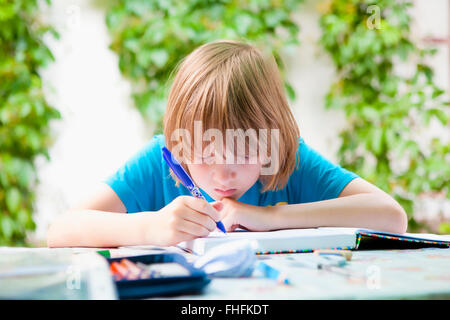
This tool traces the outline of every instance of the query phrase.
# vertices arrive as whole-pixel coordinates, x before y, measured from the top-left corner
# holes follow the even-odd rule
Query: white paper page
[[[275,231],[261,232],[239,231],[225,233],[219,232],[212,232],[208,237],[195,239],[196,240],[181,243],[180,246],[187,248],[199,254],[201,254],[218,245],[231,241],[244,239],[257,241],[258,245],[255,252],[281,251],[302,250],[324,249],[333,248],[354,247],[356,241],[355,228],[312,228],[310,229],[288,229]]]

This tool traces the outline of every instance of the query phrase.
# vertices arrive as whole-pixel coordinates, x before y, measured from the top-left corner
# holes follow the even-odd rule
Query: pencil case
[[[114,279],[118,294],[119,299],[131,299],[178,295],[185,294],[193,294],[200,293],[211,280],[204,271],[196,268],[191,264],[187,262],[186,258],[183,255],[175,253],[162,253],[158,254],[151,254],[135,256],[110,258],[106,258],[110,266],[115,262],[119,263],[123,259],[127,259],[132,262],[148,266],[149,269],[158,268],[162,271],[157,277],[152,277],[144,279]]]

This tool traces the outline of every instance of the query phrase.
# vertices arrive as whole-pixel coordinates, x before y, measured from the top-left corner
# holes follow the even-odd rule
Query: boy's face
[[[235,199],[236,200],[242,196],[245,192],[253,186],[255,182],[259,179],[261,171],[261,165],[259,161],[256,163],[246,158],[244,164],[236,163],[230,164],[211,161],[211,159],[204,159],[201,164],[192,163],[187,165],[192,177],[196,184],[210,195],[213,199],[217,201],[226,197]]]

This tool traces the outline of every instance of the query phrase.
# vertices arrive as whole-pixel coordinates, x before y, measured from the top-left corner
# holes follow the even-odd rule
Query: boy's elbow
[[[51,248],[56,247],[57,247],[53,230],[52,231],[52,226],[50,226],[47,232],[47,247]]]
[[[47,231],[47,246],[50,248],[61,247],[65,247],[70,246],[71,242],[73,242],[73,235],[77,225],[72,222],[74,221],[69,220],[69,213],[65,213],[54,220],[50,225]]]
[[[391,212],[390,217],[390,223],[392,231],[390,232],[402,234],[406,232],[407,231],[408,221],[407,215],[404,209],[403,208],[397,201],[393,200],[389,206],[389,212]]]
[[[60,232],[58,230],[57,221],[54,221],[49,227],[49,228],[47,232],[47,245],[49,248],[62,247],[61,242],[61,238],[59,235]]]

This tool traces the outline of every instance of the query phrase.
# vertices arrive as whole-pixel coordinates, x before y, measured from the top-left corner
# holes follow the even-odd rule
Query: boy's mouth
[[[216,188],[215,187],[214,192],[215,192],[219,195],[224,197],[228,197],[232,195],[236,192],[237,189],[229,189],[223,190]]]

